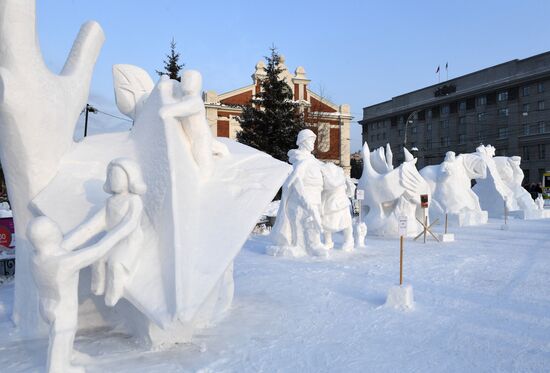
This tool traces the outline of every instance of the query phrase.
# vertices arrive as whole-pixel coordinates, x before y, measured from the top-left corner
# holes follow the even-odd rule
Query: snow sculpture
[[[140,228],[131,234],[126,241],[139,242],[140,229],[144,237],[136,249],[139,260],[123,266],[126,270],[132,268],[113,289],[106,303],[115,303],[122,284],[122,299],[113,307],[107,307],[91,295],[90,271],[81,272],[79,293],[81,316],[79,328],[115,326],[152,344],[188,341],[195,329],[213,323],[228,309],[233,297],[232,262],[259,216],[291,171],[289,166],[265,154],[227,139],[216,141],[206,135],[204,122],[199,120],[201,110],[196,94],[200,87],[200,74],[189,72],[187,83],[164,79],[155,85],[146,72],[136,66],[118,65],[113,68],[117,104],[122,112],[134,119],[133,131],[90,136],[78,143],[73,142],[74,127],[87,98],[92,69],[104,38],[100,25],[92,22],[83,26],[60,77],[51,73],[44,64],[37,42],[34,0],[6,0],[0,10],[0,85],[3,99],[0,108],[0,155],[11,199],[17,234],[17,269],[13,318],[22,337],[42,336],[47,329],[38,312],[38,292],[29,267],[32,248],[23,233],[34,216],[45,215],[57,223],[63,235],[74,230],[79,223],[99,213],[107,201],[133,205],[136,196],[111,194],[104,192],[105,170],[111,160],[123,157],[138,163],[147,189],[141,197],[143,208]],[[107,267],[114,265],[111,274],[116,275],[118,245],[107,260]],[[86,245],[94,245],[100,237],[93,237]],[[211,140],[211,147],[203,144]]]
[[[59,226],[49,218],[43,216],[32,219],[28,226],[27,236],[35,250],[31,257],[31,270],[40,298],[40,313],[50,327],[47,372],[55,373],[68,372],[84,372],[82,368],[71,366],[71,358],[75,334],[77,329],[78,307],[78,287],[80,270],[99,260],[120,242],[128,238],[136,224],[135,219],[124,219],[119,222],[97,243],[89,247],[77,250],[78,242],[75,238],[85,241],[80,235],[86,236],[86,226],[78,230],[71,237],[64,240]]]
[[[281,256],[300,256],[308,253],[315,256],[328,256],[328,251],[321,241],[320,236],[323,230],[321,217],[323,182],[322,163],[311,154],[314,148],[316,136],[311,130],[305,129],[299,132],[296,143],[299,149],[293,149],[288,152],[290,162],[293,166],[293,171],[284,184],[282,197],[277,216],[271,235],[274,245],[267,249],[268,255]]]
[[[449,223],[460,226],[478,225],[487,223],[488,215],[486,211],[482,211],[480,206],[478,196],[471,190],[471,179],[484,179],[487,175],[484,159],[475,154],[461,154],[457,156],[450,150],[446,155],[444,162],[439,165],[426,166],[420,172],[430,187],[432,195],[432,201],[430,205],[430,216],[433,218],[438,217],[440,221],[444,221],[446,213],[448,215]]]
[[[536,200],[535,201],[536,204],[538,209],[540,210],[544,210],[544,203],[545,205],[544,199],[542,194],[539,194]]]
[[[324,165],[322,172],[324,184],[322,194],[322,224],[324,232],[324,243],[328,249],[335,247],[332,238],[332,234],[340,231],[344,231],[344,242],[341,250],[349,251],[354,248],[353,230],[352,219],[350,209],[351,204],[350,199],[355,193],[355,186],[350,179],[346,177],[342,168],[337,166],[332,163],[328,163]]]
[[[365,241],[367,234],[368,230],[366,225],[365,223],[361,221],[357,221],[354,226],[354,236],[355,244],[357,248],[364,248],[365,246]]]
[[[405,148],[405,161],[397,168],[393,169],[391,150],[384,152],[383,147],[371,154],[366,141],[363,147],[363,173],[357,187],[366,191],[363,203],[365,214],[364,220],[370,233],[381,236],[398,236],[398,218],[403,215],[408,216],[411,223],[407,225],[407,234],[411,236],[419,233],[421,228],[414,218],[423,219],[423,212],[420,206],[420,194],[430,194],[429,186],[416,169],[416,160]],[[371,157],[379,159],[375,163],[371,162]],[[377,170],[373,165],[377,164]]]
[[[524,175],[520,167],[521,158],[517,156],[513,157],[495,157],[495,148],[490,145],[486,146],[481,145],[476,150],[476,154],[483,158],[487,165],[487,178],[479,180],[473,188],[473,190],[478,196],[482,208],[488,211],[490,217],[499,218],[503,217],[505,203],[508,212],[518,218],[525,219],[534,219],[550,217],[549,211],[539,210],[527,191],[521,185]]]

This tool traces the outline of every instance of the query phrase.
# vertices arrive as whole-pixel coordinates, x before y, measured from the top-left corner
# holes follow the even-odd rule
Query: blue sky
[[[187,68],[197,69],[203,73],[204,89],[222,92],[249,84],[254,65],[269,52],[269,47],[274,43],[286,57],[286,64],[292,71],[300,65],[305,67],[313,90],[320,91],[334,103],[349,103],[356,120],[361,119],[362,108],[437,82],[436,68],[448,62],[450,78],[517,58],[523,58],[550,50],[550,29],[548,25],[550,1],[542,0],[433,1],[429,0],[401,1],[230,1],[193,2],[168,0],[39,0],[37,6],[38,28],[42,51],[47,64],[54,72],[60,70],[81,24],[90,19],[98,21],[105,31],[106,41],[96,66],[89,101],[104,112],[120,116],[115,106],[110,66],[119,62],[139,65],[153,75],[160,68],[173,38]],[[91,134],[120,127],[118,119],[99,114],[90,118]],[[361,128],[355,122],[352,126],[352,150],[359,150],[361,143]],[[445,69],[440,77],[445,78]]]

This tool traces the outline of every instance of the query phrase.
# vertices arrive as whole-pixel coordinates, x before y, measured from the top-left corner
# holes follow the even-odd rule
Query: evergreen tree
[[[298,108],[298,104],[293,101],[292,88],[283,80],[278,77],[282,71],[280,67],[280,56],[275,48],[271,47],[271,57],[265,57],[267,65],[264,69],[267,75],[261,82],[262,91],[244,107],[241,116],[238,120],[243,130],[237,134],[237,141],[263,151],[282,161],[288,161],[287,151],[296,147],[295,143],[298,132],[306,127],[303,118]]]
[[[155,70],[159,76],[164,75],[168,75],[172,79],[176,80],[181,81],[180,70],[186,65],[183,63],[178,65],[180,54],[176,52],[176,44],[174,39],[172,39],[170,46],[171,49],[170,54],[166,54],[167,60],[162,61],[164,62],[164,71]]]

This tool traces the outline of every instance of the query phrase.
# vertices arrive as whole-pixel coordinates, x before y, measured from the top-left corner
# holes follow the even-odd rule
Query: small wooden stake
[[[507,211],[506,200],[504,200],[504,222],[506,226],[507,223]]]
[[[445,219],[445,234],[447,234],[448,230],[448,215],[446,212]]]
[[[424,219],[423,218],[424,222],[424,227],[427,227],[427,221],[426,210],[424,207],[423,211]],[[427,233],[426,229],[424,229],[424,243],[426,243],[426,237]]]
[[[401,234],[400,239],[400,286],[402,285],[403,281],[403,246],[404,238]]]

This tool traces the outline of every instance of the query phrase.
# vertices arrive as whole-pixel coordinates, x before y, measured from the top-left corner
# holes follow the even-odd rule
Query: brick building
[[[294,97],[304,115],[305,122],[317,135],[316,149],[314,153],[318,159],[332,162],[343,167],[348,176],[350,169],[350,123],[352,118],[348,104],[336,105],[308,88],[310,82],[303,67],[298,67],[293,75],[284,64],[284,57],[281,56],[280,68],[282,68],[281,77],[291,87]],[[242,111],[239,105],[245,105],[261,90],[260,82],[265,77],[264,62],[260,61],[256,65],[252,78],[252,84],[227,92],[219,94],[213,91],[204,92],[204,98],[207,118],[214,135],[221,137],[227,137],[235,139],[240,126],[236,118],[240,116]]]

